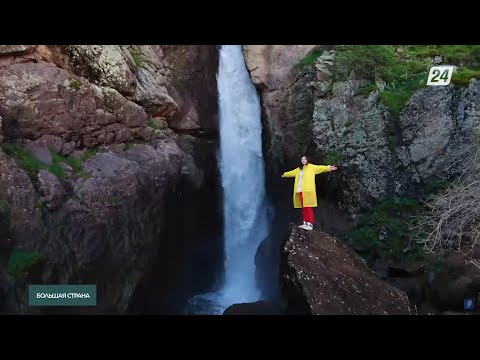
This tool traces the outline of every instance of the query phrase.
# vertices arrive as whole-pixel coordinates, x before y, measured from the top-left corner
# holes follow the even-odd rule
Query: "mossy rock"
[[[28,251],[20,250],[13,250],[10,254],[7,266],[7,271],[11,276],[17,277],[26,272],[39,265],[41,265],[48,259],[43,255],[37,252]]]

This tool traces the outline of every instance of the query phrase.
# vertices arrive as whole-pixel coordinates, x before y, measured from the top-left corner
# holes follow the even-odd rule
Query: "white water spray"
[[[218,85],[220,125],[220,146],[219,159],[223,191],[225,255],[225,273],[223,287],[217,292],[201,296],[206,302],[215,303],[216,313],[220,313],[231,304],[245,302],[253,302],[261,299],[261,292],[256,288],[254,259],[259,244],[268,235],[269,225],[265,186],[265,170],[262,149],[262,136],[261,111],[259,99],[246,67],[240,45],[222,45],[220,52],[220,61],[217,81]]]
[[[262,149],[262,138],[261,111],[259,99],[244,62],[241,45],[229,45],[221,47],[218,82],[220,120],[220,165],[224,198],[224,212],[225,244],[226,248],[224,298],[234,302],[249,302],[258,300],[260,296],[255,283],[255,269],[254,258],[259,244],[268,234],[268,226],[265,185],[265,170]]]

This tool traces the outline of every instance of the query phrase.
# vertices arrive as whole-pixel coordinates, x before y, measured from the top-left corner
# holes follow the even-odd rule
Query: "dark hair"
[[[301,162],[301,158],[305,157],[307,161],[307,165],[309,162],[309,157],[305,155],[302,155],[300,159],[299,169],[302,170],[303,166],[303,164]]]

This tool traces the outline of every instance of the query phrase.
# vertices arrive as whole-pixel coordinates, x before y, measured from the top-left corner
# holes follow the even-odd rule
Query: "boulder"
[[[284,291],[288,302],[287,313],[300,314],[327,315],[376,315],[411,314],[410,305],[406,293],[395,288],[379,279],[365,264],[362,260],[340,241],[325,233],[314,231],[308,231],[297,228],[293,228],[283,250],[282,274]]]

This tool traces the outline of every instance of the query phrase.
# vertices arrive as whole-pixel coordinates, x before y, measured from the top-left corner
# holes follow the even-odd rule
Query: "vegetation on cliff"
[[[10,254],[7,266],[8,273],[14,276],[18,276],[23,272],[40,263],[46,260],[45,256],[37,252],[26,251],[18,250],[13,250]]]
[[[441,178],[434,182],[426,189],[429,193],[416,199],[402,198],[390,198],[374,206],[371,211],[364,215],[357,228],[345,237],[346,242],[363,255],[370,266],[377,259],[404,263],[421,262],[433,270],[442,270],[445,265],[437,255],[445,251],[461,251],[468,254],[480,241],[480,151],[478,147],[472,146],[470,155],[451,182],[445,178]]]
[[[457,67],[451,79],[453,85],[466,86],[472,78],[480,78],[480,46],[476,45],[342,45],[336,47],[336,58],[334,72],[334,81],[345,81],[352,78],[371,81],[363,87],[363,92],[368,93],[375,90],[380,92],[380,96],[385,105],[395,114],[399,113],[415,91],[425,86],[428,75],[429,68],[435,64],[452,65]],[[323,51],[317,49],[310,53],[299,62],[305,68],[313,64]]]
[[[83,168],[83,162],[95,155],[96,151],[95,149],[88,149],[79,157],[70,156],[66,157],[62,156],[51,149],[52,163],[48,165],[36,158],[32,152],[17,144],[11,143],[5,143],[1,146],[5,152],[16,160],[19,167],[23,169],[31,179],[32,181],[37,182],[38,180],[38,171],[44,169],[56,175],[59,179],[63,179],[67,177],[67,174],[61,164],[63,163],[69,166],[75,174],[85,179],[90,176]]]
[[[366,45],[364,46],[341,46],[337,48],[337,60],[335,68],[335,77],[337,81],[344,81],[352,75],[356,78],[371,80],[370,89],[380,90],[380,96],[383,102],[394,114],[398,114],[415,91],[425,86],[429,68],[436,64],[454,65],[458,67],[452,77],[452,83],[456,85],[467,85],[471,78],[480,78],[480,46],[472,45],[434,45],[424,46],[420,45],[400,46],[387,45],[383,46],[377,45]]]

